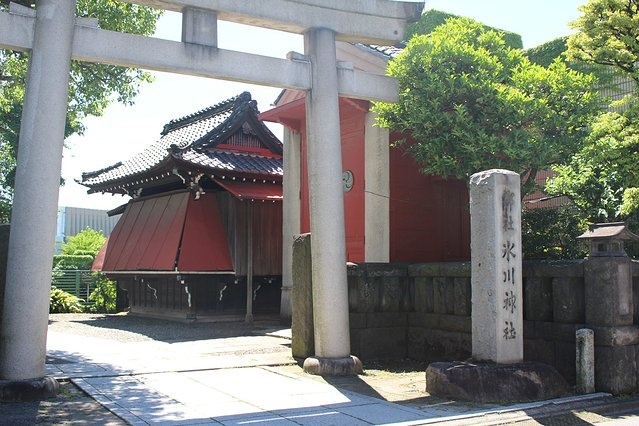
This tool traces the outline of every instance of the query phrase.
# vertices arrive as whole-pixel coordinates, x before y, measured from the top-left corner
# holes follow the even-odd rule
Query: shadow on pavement
[[[54,331],[62,326],[67,333],[95,335],[95,328],[108,330],[116,340],[133,341],[153,340],[170,343],[247,336],[263,335],[285,327],[280,325],[278,320],[269,317],[259,318],[252,324],[247,324],[241,321],[230,321],[185,323],[159,319],[138,317],[124,314],[80,315],[61,314],[50,316],[49,329]]]

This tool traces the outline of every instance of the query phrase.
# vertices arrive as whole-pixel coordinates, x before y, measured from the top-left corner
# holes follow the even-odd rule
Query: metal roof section
[[[130,201],[125,212],[93,265],[93,269],[105,272],[139,272],[143,271],[200,272],[233,272],[233,266],[218,205],[214,194],[203,194],[197,202],[187,191]]]

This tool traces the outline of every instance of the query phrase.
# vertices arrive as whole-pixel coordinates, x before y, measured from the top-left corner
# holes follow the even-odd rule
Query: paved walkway
[[[518,413],[576,405],[587,405],[609,397],[601,394],[505,407],[441,403],[402,404],[389,402],[383,399],[335,386],[320,378],[304,374],[290,356],[290,329],[256,328],[256,335],[180,342],[166,342],[154,340],[123,342],[50,330],[48,337],[48,373],[58,378],[68,378],[111,412],[132,425],[162,424],[285,425],[338,425],[425,424],[442,422],[472,424],[492,413]]]

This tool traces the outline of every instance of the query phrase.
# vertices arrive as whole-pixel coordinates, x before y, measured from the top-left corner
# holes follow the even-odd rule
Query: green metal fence
[[[52,284],[59,289],[74,295],[81,299],[83,299],[86,305],[90,304],[89,300],[89,296],[96,286],[96,281],[89,270],[61,270],[61,275],[54,277]]]

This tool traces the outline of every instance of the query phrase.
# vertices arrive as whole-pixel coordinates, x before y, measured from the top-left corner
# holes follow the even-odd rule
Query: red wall
[[[470,259],[470,223],[468,190],[465,182],[458,180],[440,178],[421,174],[417,165],[411,156],[404,153],[402,148],[394,147],[390,149],[390,261],[395,262],[424,262],[465,260]],[[392,134],[390,139],[397,140],[400,136]]]
[[[350,170],[354,176],[354,185],[349,192],[344,193],[345,224],[346,240],[346,253],[347,261],[354,262],[364,262],[364,256],[364,172],[364,120],[365,110],[360,109],[360,104],[347,101],[340,99],[340,120],[342,151],[342,170]],[[302,132],[301,197],[301,233],[310,232],[310,223],[307,161],[306,150],[306,129],[304,125]]]
[[[403,154],[400,148],[390,148],[390,260],[394,262],[420,262],[470,260],[470,226],[468,192],[465,182],[422,175],[412,157]],[[364,126],[368,103],[340,98],[340,110],[343,170],[352,170],[354,177],[354,187],[344,195],[347,261],[364,262],[364,213],[365,209],[364,186]],[[304,102],[299,100],[283,106],[266,114],[301,133],[302,146],[301,159],[301,233],[310,232],[310,218],[306,148],[306,124],[304,120]],[[391,135],[391,140],[397,140],[399,135]]]
[[[365,168],[364,163],[364,111],[351,107],[341,106],[341,115],[342,159],[343,170],[350,170],[354,177],[352,190],[344,193],[345,220],[346,232],[346,251],[347,261],[354,262],[365,262],[365,231],[364,214],[365,210],[364,187]]]

